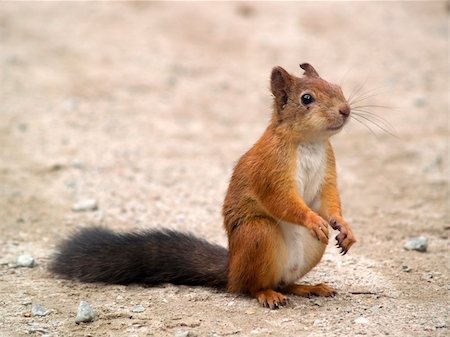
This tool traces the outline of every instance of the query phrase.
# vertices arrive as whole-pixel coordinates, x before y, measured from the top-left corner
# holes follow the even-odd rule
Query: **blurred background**
[[[116,229],[166,227],[187,230],[225,245],[220,209],[234,163],[261,135],[270,118],[272,98],[269,89],[269,77],[272,67],[278,65],[300,77],[299,63],[310,62],[324,79],[342,85],[346,96],[353,92],[380,117],[373,120],[389,133],[365,120],[371,131],[354,120],[333,141],[345,214],[359,240],[343,266],[331,246],[322,265],[323,274],[312,275],[345,289],[350,284],[363,284],[380,292],[392,290],[403,302],[394,304],[405,308],[394,312],[392,302],[381,303],[386,311],[376,315],[364,332],[388,331],[395,321],[398,335],[448,333],[442,304],[448,293],[448,104],[448,2],[329,2],[312,3],[244,2],[217,3],[127,2],[112,3],[40,2],[0,2],[0,216],[2,272],[6,305],[17,305],[16,312],[23,310],[17,297],[37,297],[51,306],[50,289],[58,287],[59,296],[65,297],[69,284],[57,285],[44,269],[56,242],[79,226],[101,225]],[[293,334],[306,327],[317,333],[331,333],[334,321],[316,307],[298,303],[317,315],[282,330]],[[30,251],[42,264],[31,273],[9,268],[7,264],[23,251]],[[431,252],[417,256],[403,250],[404,240],[423,233],[429,238]],[[208,317],[209,311],[233,321],[234,314],[220,311],[225,297],[206,300],[205,309],[199,307],[190,314]],[[5,311],[0,331],[22,331],[27,319]],[[345,313],[352,322],[369,305],[344,296],[340,305],[358,309]],[[240,318],[238,306],[235,320],[244,336],[261,318],[259,311],[250,321]],[[111,296],[87,287],[77,294],[105,301]],[[59,326],[47,320],[50,330],[60,334],[69,331],[69,322],[64,318]],[[74,204],[93,199],[96,206],[84,212],[73,211]],[[105,326],[97,321],[88,331],[100,333]],[[33,294],[22,295],[32,281],[37,290]],[[211,330],[208,319],[198,330],[202,334]],[[110,317],[108,325],[119,329],[121,322]],[[414,269],[411,274],[400,273],[403,264]],[[71,309],[68,302],[57,310],[65,314]],[[156,289],[152,296],[162,296],[168,290]],[[173,311],[184,303],[174,298]],[[108,288],[115,294],[123,292],[122,288]],[[413,323],[398,323],[407,316]],[[319,317],[324,324],[312,324]],[[273,329],[262,322],[261,329]],[[343,270],[336,276],[336,266]]]

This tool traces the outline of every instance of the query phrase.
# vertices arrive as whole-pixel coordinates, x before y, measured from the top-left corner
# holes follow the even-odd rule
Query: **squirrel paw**
[[[334,229],[339,231],[340,232],[335,238],[337,242],[335,247],[341,248],[341,254],[344,255],[347,253],[350,248],[356,241],[356,240],[349,226],[342,219],[338,220],[334,219],[333,217],[330,221],[330,226]]]
[[[320,241],[325,244],[327,244],[329,239],[328,228],[328,224],[323,218],[318,215],[314,213],[310,213],[312,214],[309,214],[306,220],[304,225],[311,231],[312,235],[318,239]]]
[[[311,293],[316,296],[331,297],[335,297],[337,293],[337,291],[333,288],[323,283],[319,283],[321,284],[314,285],[312,290]]]
[[[294,284],[287,286],[284,290],[287,292],[298,296],[310,298],[313,296],[332,297],[336,297],[337,291],[333,288],[323,283],[314,285]]]
[[[277,309],[288,304],[288,298],[282,294],[275,291],[268,289],[270,290],[264,290],[257,293],[256,294],[259,303],[264,307],[272,309]]]

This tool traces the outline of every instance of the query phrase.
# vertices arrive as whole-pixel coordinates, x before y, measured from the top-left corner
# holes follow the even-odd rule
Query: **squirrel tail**
[[[99,227],[83,229],[61,243],[50,265],[50,271],[64,278],[78,280],[84,282],[102,282],[112,284],[127,284],[134,283],[153,284],[166,283],[190,285],[201,285],[221,288],[226,287],[227,279],[227,249],[207,242],[192,235],[170,230],[154,230],[131,233],[119,233]]]

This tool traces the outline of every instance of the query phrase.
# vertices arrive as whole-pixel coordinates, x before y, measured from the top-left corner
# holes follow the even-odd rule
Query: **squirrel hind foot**
[[[314,285],[294,284],[288,286],[282,289],[285,292],[299,296],[309,298],[313,296],[330,297],[336,297],[337,291],[333,288],[323,283]]]
[[[285,306],[289,303],[289,299],[287,297],[280,293],[270,289],[259,291],[254,294],[260,304],[264,307],[269,308],[273,310]]]

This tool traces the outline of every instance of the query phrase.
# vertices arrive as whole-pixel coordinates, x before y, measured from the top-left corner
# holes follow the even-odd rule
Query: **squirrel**
[[[343,218],[337,185],[335,158],[329,138],[340,131],[348,121],[351,111],[340,87],[323,80],[310,64],[302,62],[303,77],[295,77],[279,66],[272,69],[270,85],[274,100],[271,120],[260,139],[243,155],[235,166],[225,198],[222,211],[228,240],[228,249],[208,242],[191,234],[161,229],[127,233],[120,233],[99,227],[86,228],[74,234],[60,244],[50,264],[50,270],[61,277],[87,282],[102,282],[112,284],[141,283],[151,285],[166,283],[223,288],[230,292],[247,294],[257,299],[262,306],[275,309],[288,304],[287,293],[299,296],[335,296],[336,290],[326,284],[304,285],[295,283],[320,262],[329,239],[328,226],[340,232],[335,238],[342,254],[346,254],[356,240],[352,230]]]

